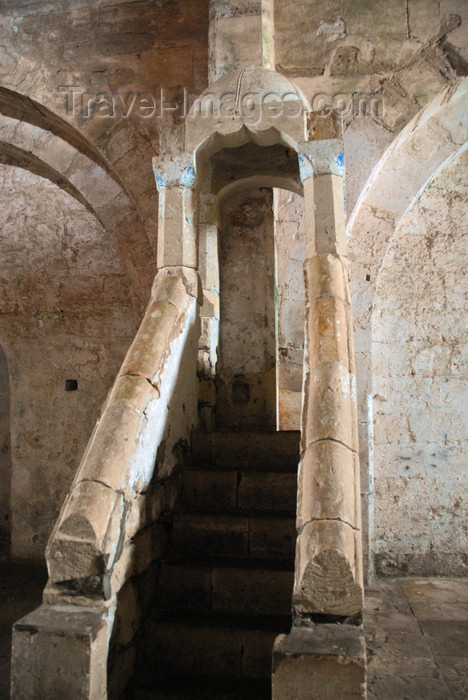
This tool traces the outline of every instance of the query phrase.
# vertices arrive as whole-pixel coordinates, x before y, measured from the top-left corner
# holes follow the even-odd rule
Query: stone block
[[[197,264],[196,235],[196,220],[198,216],[197,205],[197,194],[191,189],[186,187],[168,186],[159,191],[159,208],[160,214],[158,232],[157,260],[158,268],[170,266],[184,266],[196,268]]]
[[[88,700],[92,698],[96,700],[104,700],[107,696],[107,622],[104,609],[90,609],[42,605],[30,614],[15,623],[13,630],[12,653],[12,699],[17,700],[29,700],[33,698],[54,698],[54,700]]]
[[[366,698],[366,658],[364,634],[362,628],[345,625],[322,624],[311,627],[293,627],[289,635],[281,635],[276,639],[273,651],[273,700],[336,700],[340,698],[352,699]]]
[[[84,454],[79,473],[79,480],[98,481],[116,491],[124,491],[128,485],[130,466],[138,443],[147,425],[147,417],[141,410],[123,405],[119,403],[109,403],[102,417],[93,434]],[[102,509],[102,517],[104,517],[104,509]]]

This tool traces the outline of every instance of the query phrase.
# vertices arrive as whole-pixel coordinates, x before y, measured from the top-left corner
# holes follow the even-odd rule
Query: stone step
[[[268,517],[216,514],[187,513],[174,515],[173,538],[174,553],[179,557],[186,556],[190,558],[201,557],[227,556],[245,559],[266,559],[293,562],[296,538],[295,519],[291,517],[272,516]]]
[[[207,566],[192,564],[163,562],[158,580],[157,599],[158,606],[165,609],[173,609],[207,611],[211,610],[217,613],[229,613],[241,615],[290,615],[293,581],[294,576],[292,570],[249,567],[250,562],[245,562],[245,567],[212,564]]]
[[[209,615],[205,616],[188,616],[184,611],[178,618],[171,610],[170,617],[163,613],[161,619],[151,619],[146,626],[145,650],[148,661],[152,664],[160,664],[165,673],[171,674],[176,672],[185,675],[199,675],[213,678],[240,679],[271,679],[272,650],[275,638],[280,633],[288,633],[290,626],[290,618],[274,618],[265,623],[262,618],[245,618]]]
[[[219,512],[217,511],[259,513],[264,512],[294,515],[296,508],[297,478],[295,473],[245,471],[193,470],[185,470],[183,477],[182,506],[185,510]]]
[[[181,675],[180,673],[168,674],[166,669],[159,667],[154,667],[149,672],[145,669],[135,679],[131,687],[127,688],[125,696],[127,700],[271,700],[271,679],[260,679],[238,680],[230,679],[228,683],[223,679],[214,679],[210,677]]]
[[[217,432],[209,433],[193,432],[191,440],[191,463],[193,467],[205,470],[209,469],[234,470],[276,471],[297,473],[300,449],[300,431],[289,431],[268,433],[256,432]]]

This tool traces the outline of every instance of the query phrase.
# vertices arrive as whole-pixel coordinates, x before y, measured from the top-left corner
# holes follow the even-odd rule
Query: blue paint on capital
[[[303,182],[306,179],[312,176],[314,173],[312,162],[308,158],[303,156],[302,154],[298,154],[298,158],[301,181]]]
[[[333,171],[335,174],[344,175],[345,165],[345,158],[344,151],[342,151],[334,157],[334,167]]]
[[[180,184],[187,187],[193,187],[195,180],[195,169],[190,164],[183,172],[181,177]]]
[[[154,173],[156,184],[158,191],[165,187],[165,182],[163,177],[160,173],[155,170],[154,169]]]

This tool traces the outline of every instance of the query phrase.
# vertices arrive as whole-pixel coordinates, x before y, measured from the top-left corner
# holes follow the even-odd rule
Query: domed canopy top
[[[252,140],[263,146],[282,140],[293,146],[305,137],[306,114],[311,109],[301,90],[290,80],[277,72],[259,67],[252,66],[233,71],[221,77],[206,89],[191,107],[186,124],[186,146],[188,151],[194,151],[211,136],[217,135],[223,146],[230,147],[241,145],[246,139],[246,133],[252,134]]]

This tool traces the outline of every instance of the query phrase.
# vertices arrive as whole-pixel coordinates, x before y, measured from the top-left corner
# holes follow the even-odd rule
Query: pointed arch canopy
[[[269,146],[280,143],[297,151],[298,142],[305,140],[307,131],[307,116],[310,111],[310,106],[301,90],[287,78],[274,71],[254,66],[229,72],[209,86],[193,104],[186,121],[186,151],[195,153],[196,164],[207,159],[214,153],[223,148],[231,148],[240,146],[250,141],[262,146]]]

